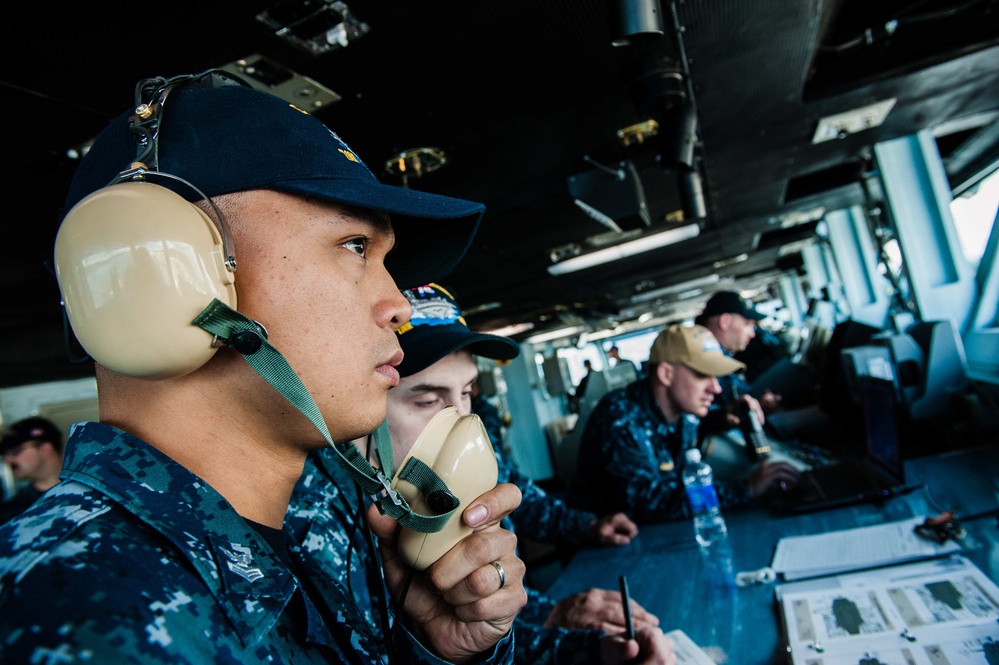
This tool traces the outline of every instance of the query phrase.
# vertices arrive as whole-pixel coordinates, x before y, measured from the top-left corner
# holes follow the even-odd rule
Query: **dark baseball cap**
[[[192,77],[192,83],[172,89],[164,102],[158,132],[158,170],[182,178],[209,197],[250,189],[270,189],[303,197],[390,213],[396,236],[396,246],[385,262],[400,289],[429,282],[448,274],[466,252],[485,209],[482,204],[381,183],[338,135],[316,118],[277,97],[242,84],[238,79],[213,71],[214,85],[195,84],[207,77]],[[137,159],[137,142],[128,127],[136,109],[129,109],[116,118],[97,138],[75,172],[64,207],[68,211],[87,195],[106,186]],[[196,191],[172,180],[153,177],[149,181],[168,187],[191,202],[201,198]]]
[[[755,309],[750,302],[740,296],[736,291],[720,291],[713,294],[706,304],[700,317],[708,317],[726,313],[735,313],[751,320],[758,321],[767,317]]]
[[[397,331],[404,356],[402,363],[397,367],[402,377],[410,376],[423,370],[452,353],[466,347],[475,355],[497,360],[508,360],[516,357],[520,351],[518,343],[505,337],[484,333],[472,332],[468,327],[452,294],[439,285],[433,283],[402,291],[412,305],[411,320]]]
[[[28,441],[49,442],[58,449],[62,450],[62,434],[56,425],[47,419],[39,417],[30,417],[14,423],[4,431],[0,444],[0,455],[5,453]]]

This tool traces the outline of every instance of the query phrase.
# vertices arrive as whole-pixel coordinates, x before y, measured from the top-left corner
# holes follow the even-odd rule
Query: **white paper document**
[[[778,585],[775,592],[780,606],[788,649],[794,665],[882,664],[895,663],[910,665],[966,665],[997,662],[999,655],[999,587],[967,559],[956,556],[852,574]]]
[[[941,545],[918,536],[913,529],[926,518],[916,517],[901,521],[812,535],[787,537],[780,539],[777,545],[771,566],[785,580],[795,580],[931,558],[958,551],[960,547],[956,542],[949,541]]]
[[[677,665],[716,665],[714,661],[695,643],[680,629],[677,629],[666,633],[666,637],[672,639],[674,643],[674,653],[676,657]]]

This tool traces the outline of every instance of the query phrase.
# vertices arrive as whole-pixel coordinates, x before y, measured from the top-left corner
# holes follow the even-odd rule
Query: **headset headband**
[[[129,131],[135,135],[137,146],[136,162],[143,164],[152,171],[159,172],[158,138],[165,104],[170,93],[175,89],[188,87],[197,89],[206,88],[216,88],[231,85],[249,86],[247,82],[232,74],[220,69],[211,69],[196,75],[183,75],[170,78],[158,77],[143,79],[136,85],[134,100],[135,113],[129,118]]]

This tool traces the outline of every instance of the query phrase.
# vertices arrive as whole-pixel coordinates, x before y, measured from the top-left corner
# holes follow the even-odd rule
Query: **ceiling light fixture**
[[[852,134],[879,126],[883,124],[896,102],[896,97],[881,101],[840,113],[820,118],[811,142],[815,144],[835,139],[842,139]]]
[[[825,207],[820,206],[806,210],[791,211],[783,214],[775,219],[782,229],[816,222],[824,217],[826,212]]]
[[[657,299],[661,297],[695,289],[702,289],[703,287],[716,285],[721,281],[721,277],[715,273],[689,280],[684,282],[637,294],[630,298],[630,303],[634,304]]]
[[[609,216],[576,197],[574,200],[575,205],[585,212],[589,216],[596,221],[602,224],[608,228],[618,233],[623,233],[623,229]]]
[[[782,245],[778,248],[778,257],[782,257],[802,252],[815,243],[815,238],[808,238],[802,240]]]
[[[505,337],[510,337],[534,329],[535,325],[531,322],[524,322],[506,326],[492,330],[482,331],[486,334],[490,334]]]
[[[584,331],[585,327],[581,325],[575,325],[535,335],[524,340],[525,343],[538,344],[578,334]]]
[[[716,261],[711,266],[716,270],[748,261],[749,257],[748,253],[743,253],[736,256]]]
[[[700,288],[695,288],[690,290],[677,293],[675,297],[677,301],[689,300],[690,299],[701,295],[705,292]]]
[[[284,0],[256,16],[257,20],[272,30],[275,35],[295,47],[313,56],[319,56],[347,46],[370,31],[370,26],[354,16],[346,3],[339,0]]]
[[[608,263],[690,239],[699,235],[700,227],[696,223],[645,236],[614,246],[608,247],[586,254],[579,255],[554,264],[547,268],[548,273],[554,276],[566,274]]]

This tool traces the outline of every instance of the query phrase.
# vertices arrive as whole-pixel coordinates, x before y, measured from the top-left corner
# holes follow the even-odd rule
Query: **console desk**
[[[717,662],[735,665],[768,665],[788,662],[772,583],[738,588],[713,587],[709,582],[689,521],[640,526],[639,536],[625,547],[585,548],[577,552],[547,592],[556,599],[591,588],[618,589],[618,576],[627,574],[632,598],[659,617],[664,631],[680,628]],[[755,570],[769,566],[778,540],[785,536],[812,534],[936,514],[955,506],[968,535],[962,540],[962,553],[993,580],[999,580],[999,531],[996,514],[963,522],[961,516],[999,510],[999,444],[987,447],[906,461],[906,483],[925,483],[921,489],[874,504],[863,504],[791,516],[776,516],[763,506],[752,506],[726,512],[736,572]]]

